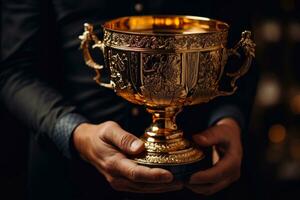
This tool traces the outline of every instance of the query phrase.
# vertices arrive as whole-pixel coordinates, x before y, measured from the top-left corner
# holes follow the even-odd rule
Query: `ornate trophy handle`
[[[93,30],[93,26],[91,24],[87,23],[85,23],[84,26],[84,30],[83,34],[79,36],[79,38],[81,41],[80,49],[84,50],[83,51],[83,54],[86,65],[94,69],[96,73],[96,75],[93,79],[101,86],[111,89],[115,88],[113,82],[109,83],[102,83],[101,80],[101,75],[100,70],[103,69],[103,65],[100,65],[95,62],[91,56],[90,52],[89,51],[89,45],[92,41],[94,43],[92,47],[93,49],[97,47],[103,52],[104,50],[104,45],[102,41],[98,39],[96,35]]]
[[[236,82],[239,78],[247,73],[250,68],[252,60],[255,56],[255,44],[251,38],[251,32],[249,31],[246,31],[242,32],[240,41],[231,49],[228,49],[227,52],[226,61],[229,56],[236,56],[241,57],[241,56],[238,52],[239,47],[240,49],[241,47],[245,55],[245,60],[241,67],[240,67],[238,71],[231,73],[226,73],[227,76],[232,77],[231,83],[232,91],[219,91],[220,93],[216,96],[225,96],[233,94],[237,89]]]

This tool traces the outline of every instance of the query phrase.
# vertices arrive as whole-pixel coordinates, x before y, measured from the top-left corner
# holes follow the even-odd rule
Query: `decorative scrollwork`
[[[184,95],[182,93],[184,89],[180,82],[181,64],[181,58],[179,54],[142,54],[142,64],[143,68],[142,71],[143,83],[141,89],[142,92],[145,97],[154,101],[159,101],[166,104],[170,104],[178,98],[180,98]]]
[[[198,83],[198,87],[204,90],[213,90],[218,86],[217,83],[222,66],[221,67],[222,52],[218,51],[203,52],[199,53],[200,58],[199,59],[199,68]]]
[[[143,154],[143,157],[137,158],[135,160],[140,163],[145,163],[145,164],[149,163],[154,164],[184,164],[197,161],[197,160],[201,160],[203,157],[204,156],[202,151],[200,151],[195,148],[190,148],[192,149],[188,149],[182,152],[178,151],[179,152],[167,153],[156,153],[146,152],[144,156]]]
[[[145,140],[144,142],[145,144],[145,148],[146,148],[148,152],[170,152],[175,151],[179,149],[179,147],[183,149],[185,149],[190,146],[190,143],[186,140],[181,140],[174,142],[169,143],[153,142],[149,142]]]
[[[122,48],[122,49],[133,48],[141,48],[151,50],[176,50],[178,51],[183,50],[211,48],[223,45],[225,46],[227,42],[227,31],[223,31],[212,33],[194,34],[166,36],[156,35],[139,35],[123,33],[116,32],[104,30],[104,43],[106,46]]]
[[[109,65],[111,73],[111,79],[114,83],[115,85],[115,89],[124,89],[130,85],[127,81],[123,79],[123,74],[126,73],[126,69],[128,66],[128,58],[125,52],[122,53],[114,52],[111,50],[109,50],[108,53]]]

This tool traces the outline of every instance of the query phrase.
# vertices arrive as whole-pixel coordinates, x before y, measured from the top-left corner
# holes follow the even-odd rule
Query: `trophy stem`
[[[176,116],[182,109],[182,107],[166,107],[164,108],[147,108],[147,110],[151,115],[152,113],[152,123],[148,129],[146,130],[146,134],[147,134],[151,137],[165,137],[165,139],[168,139],[171,135],[176,134],[179,132],[176,123]],[[174,137],[178,137],[180,136],[176,136]]]
[[[141,165],[160,166],[168,166],[189,164],[197,162],[203,159],[204,155],[202,151],[192,143],[187,140],[183,137],[183,132],[177,128],[176,121],[176,116],[182,109],[182,107],[148,107],[147,110],[152,116],[152,123],[149,128],[147,128],[144,134],[141,138],[144,142],[146,151],[134,160]]]

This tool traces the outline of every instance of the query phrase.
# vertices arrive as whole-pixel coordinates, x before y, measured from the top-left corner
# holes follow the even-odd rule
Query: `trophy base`
[[[170,107],[158,108],[148,107],[147,109],[152,115],[153,122],[146,130],[141,139],[144,143],[145,147],[145,151],[133,159],[138,163],[138,164],[154,168],[154,167],[163,168],[170,171],[174,175],[175,179],[184,179],[188,177],[193,173],[206,167],[209,162],[205,161],[209,158],[204,155],[208,155],[194,143],[184,137],[183,131],[177,128],[175,120],[176,114],[181,111],[181,106],[177,107]]]
[[[161,168],[165,169],[169,171],[173,174],[175,180],[183,180],[187,179],[194,173],[200,170],[201,170],[205,169],[209,167],[211,162],[209,156],[201,150],[196,148],[194,148],[190,150],[183,150],[186,152],[178,152],[174,153],[171,152],[168,154],[159,154],[155,155],[152,153],[147,152],[134,159],[138,164],[149,167],[154,168]],[[199,155],[195,157],[188,157],[191,161],[193,158],[197,158],[192,161],[188,162],[182,162],[183,160],[174,159],[174,154],[179,158],[184,157],[191,154],[188,153],[190,153],[194,154],[195,153]],[[174,162],[172,163],[167,163],[166,160],[170,160]]]

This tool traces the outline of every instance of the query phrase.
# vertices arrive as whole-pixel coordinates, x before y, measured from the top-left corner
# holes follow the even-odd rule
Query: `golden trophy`
[[[104,39],[100,41],[93,30],[93,26],[89,24],[84,24],[84,31],[80,38],[84,59],[87,65],[96,71],[95,81],[101,86],[112,89],[120,96],[132,103],[146,106],[148,112],[152,114],[152,123],[141,138],[144,142],[146,151],[133,159],[139,164],[154,167],[161,167],[169,170],[177,177],[193,173],[199,164],[205,157],[203,151],[192,142],[184,138],[182,131],[178,129],[175,120],[176,115],[182,110],[183,106],[205,103],[216,97],[230,95],[237,90],[236,80],[248,71],[254,56],[254,43],[251,39],[251,32],[244,31],[239,42],[231,49],[226,48],[229,25],[223,22],[207,18],[191,16],[157,16],[135,16],[118,18],[105,22],[103,26]],[[239,69],[233,73],[226,73],[231,79],[231,91],[220,91],[219,85],[228,57],[232,55],[239,55],[238,49],[243,50],[245,60]],[[106,67],[110,68],[110,83],[101,82],[101,70],[103,66],[94,62],[89,52],[91,43],[93,48],[98,47],[103,53]]]

